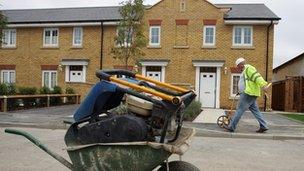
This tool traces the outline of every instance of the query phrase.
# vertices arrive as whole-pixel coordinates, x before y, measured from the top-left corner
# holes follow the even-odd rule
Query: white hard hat
[[[241,63],[245,61],[245,59],[243,58],[238,58],[235,63],[237,67],[240,63]]]

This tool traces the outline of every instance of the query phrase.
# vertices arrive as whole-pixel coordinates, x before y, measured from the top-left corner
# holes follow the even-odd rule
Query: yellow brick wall
[[[242,57],[246,58],[248,62],[256,67],[261,74],[265,77],[266,39],[267,26],[253,26],[253,48],[239,49],[232,47],[232,38],[233,26],[225,25],[223,19],[223,12],[206,1],[190,0],[186,0],[186,12],[180,12],[179,0],[167,0],[161,2],[145,12],[145,34],[149,38],[149,20],[158,19],[162,20],[161,27],[161,48],[144,48],[145,55],[143,59],[169,59],[170,61],[166,69],[165,81],[170,83],[187,84],[195,85],[195,68],[191,60],[225,60],[221,75],[220,96],[220,107],[229,108],[232,101],[230,98],[230,90],[231,78],[230,67],[234,67],[234,62],[238,57]],[[41,70],[40,65],[59,65],[62,59],[90,59],[86,75],[86,83],[65,83],[64,79],[65,75],[65,69],[58,69],[58,83],[62,88],[69,87],[73,88],[84,97],[93,83],[98,81],[95,75],[95,71],[99,69],[101,52],[103,57],[102,64],[102,69],[109,69],[116,65],[123,65],[123,62],[119,60],[114,60],[111,54],[111,49],[114,45],[114,39],[116,32],[116,26],[104,26],[103,49],[101,49],[101,26],[83,27],[83,48],[80,49],[72,48],[72,37],[73,27],[59,27],[59,48],[43,48],[43,28],[17,28],[17,49],[0,49],[0,65],[7,65],[12,64],[16,65],[16,78],[18,86],[32,86],[41,87]],[[203,19],[216,19],[216,48],[202,48]],[[176,19],[188,19],[189,21],[187,28],[188,32],[187,37],[187,42],[188,48],[178,48],[174,47],[176,40]],[[273,27],[271,27],[268,75],[271,81],[272,71],[273,47]],[[224,67],[227,67],[227,74],[224,74]],[[261,107],[263,99],[259,98]],[[131,60],[130,65],[136,62]]]
[[[43,34],[44,28],[17,28],[17,47],[14,49],[0,49],[0,64],[5,65],[16,65],[16,82],[17,86],[32,86],[40,88],[42,85],[42,76],[41,65],[60,65],[61,59],[90,59],[86,75],[86,83],[65,83],[65,67],[58,67],[57,72],[57,77],[58,85],[64,89],[69,86],[73,88],[84,97],[87,94],[90,83],[94,83],[99,80],[95,77],[95,71],[99,69],[100,65],[101,41],[101,29],[99,25],[94,27],[83,27],[83,43],[82,48],[76,48],[72,47],[73,31],[73,27],[59,27],[59,34],[58,43],[60,45],[56,48],[47,48],[43,47]]]

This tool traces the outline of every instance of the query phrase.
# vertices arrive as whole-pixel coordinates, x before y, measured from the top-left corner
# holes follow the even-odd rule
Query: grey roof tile
[[[244,19],[260,20],[267,19],[280,20],[280,18],[269,9],[266,5],[262,4],[215,4],[216,6],[221,7],[229,7],[232,9],[225,15],[224,19],[230,20],[235,19]]]
[[[3,12],[8,18],[9,23],[41,23],[64,22],[83,22],[92,21],[90,22],[99,21],[116,21],[122,18],[119,13],[119,6],[114,6],[110,7],[91,7],[69,8],[41,9],[35,9],[13,10],[3,10]],[[235,19],[250,19],[254,20],[267,19],[280,20],[280,18],[276,15],[268,8],[263,4],[216,4],[216,6],[221,7],[229,7],[232,9],[223,17],[228,20]]]
[[[34,23],[57,22],[72,22],[95,21],[112,21],[121,19],[119,12],[119,6],[114,6],[112,7],[94,7],[72,8],[66,8],[44,9],[36,9],[14,10],[3,10],[3,12],[8,18],[9,23]]]

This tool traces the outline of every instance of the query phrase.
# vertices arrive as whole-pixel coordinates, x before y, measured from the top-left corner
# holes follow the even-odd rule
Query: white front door
[[[146,73],[147,77],[151,78],[158,81],[161,81],[161,72],[157,71],[147,71]]]
[[[72,82],[82,82],[83,80],[83,72],[81,71],[70,71],[70,78]]]
[[[202,103],[202,107],[208,107],[213,108],[215,107],[215,103],[216,85],[216,73],[211,73],[204,72],[200,73],[200,102]]]

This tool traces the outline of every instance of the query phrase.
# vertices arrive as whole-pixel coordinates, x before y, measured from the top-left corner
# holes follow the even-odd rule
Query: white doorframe
[[[146,76],[146,71],[147,73],[146,68],[148,66],[160,66],[161,68],[161,82],[165,82],[165,75],[166,69],[165,69],[168,64],[168,62],[152,61],[147,61],[143,62],[140,62],[142,66],[142,75],[145,76]]]
[[[195,84],[195,91],[198,96],[197,95],[196,100],[199,100],[200,98],[200,68],[203,67],[216,67],[216,96],[216,102],[215,106],[216,108],[220,108],[220,92],[221,68],[223,66],[224,62],[220,61],[216,62],[217,61],[196,61],[198,62],[193,62],[193,66],[196,67]]]

